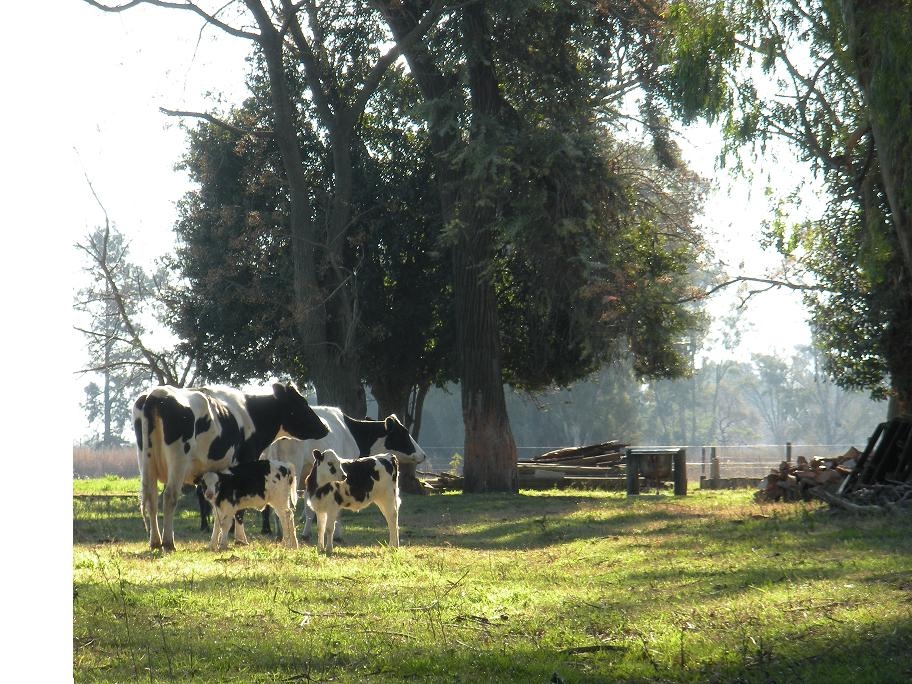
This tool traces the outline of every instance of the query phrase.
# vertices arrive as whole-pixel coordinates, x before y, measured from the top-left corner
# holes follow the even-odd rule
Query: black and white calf
[[[390,547],[399,548],[398,514],[400,503],[398,480],[399,464],[396,456],[387,454],[348,460],[341,460],[333,450],[315,450],[313,454],[314,464],[306,478],[307,504],[316,513],[318,536],[317,541],[319,549],[331,554],[333,547],[333,525],[342,508],[359,511],[373,503],[377,505],[386,520],[388,526]]]
[[[279,436],[290,436],[302,439],[320,439],[328,434],[328,428],[293,385],[276,383],[267,394],[247,394],[228,387],[179,388],[171,386],[158,386],[140,395],[133,404],[133,416],[141,481],[140,511],[149,534],[151,548],[174,549],[173,521],[175,508],[183,485],[192,483],[205,472],[222,470],[238,463],[257,461],[263,450]],[[158,520],[158,482],[164,483],[163,508],[164,529],[160,531]],[[236,539],[246,541],[240,512],[236,520]]]
[[[280,461],[260,460],[239,464],[219,472],[206,472],[198,479],[205,498],[211,505],[213,512],[213,526],[210,547],[213,551],[217,548],[226,549],[230,527],[238,511],[249,508],[262,510],[268,505],[273,507],[282,522],[283,539],[287,547],[299,548],[294,528],[294,511],[297,504],[297,479],[294,466]]]
[[[313,463],[313,454],[315,450],[323,451],[329,449],[345,459],[382,454],[394,454],[400,463],[419,464],[425,460],[426,454],[395,415],[391,415],[383,420],[357,420],[343,413],[339,408],[327,406],[312,406],[313,411],[327,425],[329,433],[322,438],[311,440],[279,438],[264,451],[261,458],[279,459],[294,464],[298,473],[305,477]],[[313,517],[305,507],[303,535],[305,539],[309,538]],[[342,524],[337,519],[333,537],[338,541],[342,536]],[[269,533],[267,515],[264,519],[263,534]]]

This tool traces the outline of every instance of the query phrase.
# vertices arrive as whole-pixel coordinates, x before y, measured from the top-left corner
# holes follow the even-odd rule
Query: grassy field
[[[750,491],[692,491],[689,496],[649,495],[631,499],[620,493],[572,491],[521,492],[518,496],[445,494],[404,497],[401,515],[403,548],[386,548],[385,522],[375,508],[344,516],[346,541],[332,557],[320,556],[308,544],[293,553],[258,535],[258,514],[248,514],[251,545],[213,554],[199,529],[192,496],[181,500],[176,553],[149,552],[138,510],[138,481],[110,478],[74,481],[73,576],[73,668],[78,682],[174,681],[225,682],[827,682],[904,682],[912,678],[912,515],[861,518],[829,510],[821,504],[755,504]]]

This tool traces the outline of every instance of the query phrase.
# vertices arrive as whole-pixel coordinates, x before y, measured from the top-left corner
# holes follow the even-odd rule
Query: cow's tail
[[[145,456],[147,452],[149,439],[148,423],[145,414],[145,405],[148,398],[148,394],[141,394],[136,400],[133,407],[134,430],[137,447],[137,457],[138,469],[141,475],[145,472],[144,468]],[[139,494],[139,504],[141,517],[147,532],[149,532],[149,527],[145,502],[144,490],[141,483]]]
[[[143,395],[137,400],[134,409],[139,471],[141,475],[140,510],[148,531],[148,516],[150,512],[146,508],[147,503],[153,503],[149,497],[157,495],[157,483],[166,481],[166,470],[164,470],[164,457],[163,428],[161,424],[159,407],[161,399],[153,392]]]
[[[297,486],[298,484],[295,466],[290,464],[291,469],[290,478],[289,503],[293,512],[296,509],[298,501],[298,495]]]

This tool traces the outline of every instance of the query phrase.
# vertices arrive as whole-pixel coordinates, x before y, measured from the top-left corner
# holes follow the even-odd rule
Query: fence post
[[[791,464],[792,460],[792,442],[786,442],[786,448],[785,459],[787,463]]]
[[[639,478],[639,464],[640,458],[638,454],[633,454],[631,448],[626,448],[626,492],[628,496],[640,495]]]
[[[685,496],[687,492],[686,453],[686,449],[682,448],[673,456],[674,495],[679,496]]]
[[[716,490],[720,485],[720,464],[715,445],[711,449],[710,480],[711,478],[712,486]]]
[[[706,476],[706,447],[702,445],[701,450],[701,470],[700,475],[702,480]]]

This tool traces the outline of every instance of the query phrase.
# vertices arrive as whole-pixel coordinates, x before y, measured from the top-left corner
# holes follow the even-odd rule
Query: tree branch
[[[201,17],[208,23],[220,29],[233,36],[259,42],[261,35],[236,28],[220,20],[207,12],[194,3],[190,2],[175,2],[164,0],[133,0],[121,5],[108,5],[92,0],[83,0],[88,4],[104,12],[115,13],[125,11],[144,4],[169,9],[175,9],[191,11]]]
[[[214,125],[243,136],[262,137],[273,137],[275,132],[265,129],[246,129],[218,118],[209,113],[184,110],[173,110],[162,107],[158,109],[165,115],[177,117],[189,117],[202,119]]]

